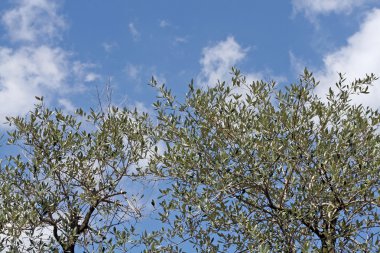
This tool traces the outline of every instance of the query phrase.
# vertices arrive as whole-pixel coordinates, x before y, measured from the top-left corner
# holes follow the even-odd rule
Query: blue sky
[[[143,110],[149,110],[156,93],[147,84],[152,76],[165,83],[179,95],[184,93],[191,78],[198,86],[212,85],[218,80],[228,79],[230,66],[238,66],[249,80],[272,79],[284,84],[295,82],[305,66],[312,70],[322,83],[318,92],[322,93],[337,80],[337,72],[345,73],[349,80],[370,72],[380,75],[380,0],[323,0],[255,1],[243,0],[234,2],[222,0],[218,1],[134,1],[120,0],[108,1],[94,0],[90,1],[80,0],[0,0],[0,100],[5,101],[0,110],[0,116],[24,114],[33,106],[35,95],[44,95],[48,104],[70,111],[77,107],[97,107],[96,88],[102,91],[109,80],[113,90],[113,103],[125,106],[137,106]],[[377,98],[380,94],[380,88],[375,86],[371,91],[372,95],[357,100],[377,107]]]
[[[346,73],[348,80],[373,72],[380,77],[380,0],[270,0],[262,1],[242,0],[238,1],[214,0],[173,1],[82,0],[0,0],[0,102],[0,123],[4,121],[5,115],[23,115],[33,108],[34,97],[43,95],[49,105],[60,107],[69,112],[78,107],[98,107],[97,88],[104,96],[104,87],[109,80],[113,91],[113,104],[131,107],[137,106],[139,110],[151,111],[151,104],[155,99],[156,91],[148,85],[151,75],[174,90],[176,94],[183,96],[191,79],[200,87],[211,86],[218,80],[228,80],[231,66],[237,66],[246,75],[248,80],[273,79],[284,85],[295,82],[305,66],[313,71],[321,84],[317,92],[322,95],[337,80],[338,72]],[[370,90],[371,95],[357,97],[355,101],[379,108],[380,84],[378,80]],[[1,129],[7,126],[0,124]]]

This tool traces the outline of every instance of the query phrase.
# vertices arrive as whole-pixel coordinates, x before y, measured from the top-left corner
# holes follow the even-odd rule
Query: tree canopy
[[[176,98],[170,90],[152,80],[152,84],[160,90],[159,99],[153,104],[157,112],[150,116],[125,109],[112,108],[106,113],[91,111],[87,113],[80,108],[75,115],[68,115],[59,110],[51,110],[40,104],[25,117],[8,118],[14,130],[9,133],[9,144],[18,145],[20,153],[3,159],[0,176],[1,193],[0,230],[6,249],[30,248],[37,251],[49,247],[59,251],[72,252],[76,249],[116,252],[126,252],[131,242],[140,244],[139,249],[151,252],[301,252],[379,251],[380,175],[380,115],[379,110],[352,103],[353,96],[364,96],[376,76],[370,75],[349,83],[341,74],[337,82],[323,98],[316,94],[318,83],[307,69],[297,83],[282,87],[273,82],[256,81],[250,82],[234,68],[231,83],[221,82],[209,88],[197,88],[191,83],[184,100]],[[164,180],[159,186],[161,195],[151,203],[161,225],[137,236],[132,221],[140,215],[139,207],[135,206],[128,181],[145,179]],[[43,240],[37,232],[42,233],[44,228],[50,228],[50,241]],[[166,147],[163,153],[153,146],[161,141]],[[21,234],[26,234],[31,242],[20,239]],[[140,170],[139,163],[143,158],[147,161]]]
[[[129,193],[128,186],[139,161],[144,158],[149,146],[149,140],[147,136],[147,114],[141,115],[125,109],[111,108],[108,113],[91,111],[87,114],[80,108],[74,116],[66,114],[59,110],[50,110],[41,102],[25,117],[8,118],[9,122],[14,128],[9,134],[8,144],[17,145],[22,153],[10,156],[3,163],[1,177],[1,230],[3,237],[3,246],[6,250],[36,252],[61,249],[65,252],[74,252],[76,246],[87,252],[98,251],[113,252],[116,248],[115,238],[127,241],[134,230],[132,225],[133,220],[141,216],[141,208],[138,204],[139,196],[133,196]]]
[[[156,104],[159,122],[155,133],[167,143],[167,151],[162,155],[156,155],[151,164],[153,174],[172,179],[173,184],[162,193],[172,196],[162,202],[162,222],[171,224],[171,230],[165,234],[190,242],[198,252],[254,252],[258,251],[283,252],[305,252],[317,250],[321,252],[352,251],[373,252],[379,250],[380,173],[379,130],[380,116],[379,111],[351,103],[352,96],[368,92],[368,85],[377,78],[371,75],[347,84],[342,75],[334,88],[330,89],[325,99],[314,94],[318,85],[311,73],[305,70],[298,83],[282,88],[271,82],[260,81],[248,83],[238,70],[234,70],[231,86],[222,81],[214,87],[196,90],[191,84],[184,102],[178,101],[166,87],[161,87],[163,96]]]

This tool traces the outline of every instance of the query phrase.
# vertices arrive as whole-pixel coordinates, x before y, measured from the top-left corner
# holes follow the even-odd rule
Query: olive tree
[[[113,252],[117,249],[124,251],[134,234],[133,224],[141,215],[140,196],[127,192],[133,179],[133,174],[140,160],[144,158],[151,143],[147,136],[149,125],[146,114],[141,115],[136,112],[125,109],[112,108],[107,112],[96,112],[92,109],[88,114],[80,109],[73,115],[65,113],[58,109],[52,110],[48,108],[41,101],[27,116],[8,118],[8,123],[13,126],[9,134],[8,144],[17,148],[14,155],[3,161],[0,176],[1,191],[0,202],[0,238],[3,249],[14,252],[39,252],[51,250],[57,252],[73,252],[77,249],[83,252]]]
[[[368,94],[368,86],[377,78],[371,74],[348,84],[343,75],[339,75],[339,80],[323,98],[315,94],[318,83],[307,69],[297,83],[284,87],[279,87],[273,82],[256,81],[248,83],[238,70],[234,69],[231,84],[220,82],[214,87],[200,89],[191,84],[183,102],[172,95],[171,91],[153,81],[153,85],[161,89],[161,98],[154,104],[157,110],[158,124],[155,137],[166,142],[167,149],[163,155],[156,154],[150,164],[150,173],[173,182],[167,189],[162,189],[160,218],[164,225],[163,229],[146,236],[152,251],[175,251],[189,245],[199,252],[307,252],[311,251],[328,252],[379,252],[380,170],[380,137],[379,133],[380,115],[377,110],[352,103],[353,96]]]

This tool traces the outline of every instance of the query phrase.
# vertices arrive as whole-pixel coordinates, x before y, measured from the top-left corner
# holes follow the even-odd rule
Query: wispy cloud
[[[363,0],[317,0],[319,1],[311,0],[292,0],[292,3],[294,7],[297,11],[303,11],[310,14],[325,14],[333,12],[338,13],[343,12],[347,12],[352,11],[353,8],[360,5],[367,1]]]
[[[79,82],[93,82],[98,80],[102,78],[100,77],[102,76],[92,71],[98,66],[92,63],[85,63],[78,61],[76,61],[71,63],[72,65],[72,70],[76,78]]]
[[[63,98],[62,98],[58,100],[59,104],[62,106],[64,111],[68,113],[72,113],[74,112],[76,108],[70,100]]]
[[[159,25],[162,29],[163,28],[170,26],[170,23],[166,20],[160,20]]]
[[[139,93],[144,92],[145,92],[146,86],[148,84],[152,77],[160,84],[166,83],[167,80],[164,74],[159,72],[157,69],[157,66],[149,66],[142,64],[138,64],[128,63],[124,68],[124,72],[127,78],[129,83],[133,86],[134,90]]]
[[[48,0],[19,0],[14,8],[4,13],[1,20],[4,25],[11,40],[16,41],[37,42],[45,41],[48,39],[52,39],[59,36],[59,32],[61,28],[65,27],[65,22],[62,16],[57,14],[57,2]]]
[[[318,25],[317,20],[317,15],[326,15],[331,13],[342,14],[349,14],[356,8],[363,5],[374,1],[372,0],[292,0],[293,10],[294,13],[304,13],[307,18],[316,25]]]
[[[183,37],[177,36],[179,37],[175,37],[174,42],[174,44],[181,44],[189,42],[187,41],[189,40],[185,37]]]
[[[155,70],[152,75],[152,77],[158,82],[156,83],[163,84],[167,83],[167,80],[164,74],[160,73],[157,73]]]
[[[301,73],[303,73],[304,68],[306,67],[311,68],[311,66],[307,66],[309,65],[302,59],[297,56],[291,51],[289,53],[289,57],[291,68],[294,73],[298,75]]]
[[[137,65],[129,64],[127,64],[124,70],[128,77],[129,78],[135,80],[139,80],[140,78],[141,66]]]
[[[118,47],[118,44],[115,42],[106,42],[102,43],[102,46],[104,50],[108,53],[111,53],[114,49]]]
[[[380,22],[380,9],[373,9],[366,17],[362,23],[359,30],[350,37],[348,39],[346,45],[335,51],[325,55],[323,59],[324,64],[323,68],[316,73],[318,78],[321,82],[319,93],[322,94],[326,93],[328,88],[336,82],[338,77],[337,73],[340,72],[344,73],[348,81],[352,81],[356,78],[364,77],[365,73],[373,73],[380,77],[380,36],[379,32]],[[378,80],[375,85],[370,88],[370,94],[365,96],[356,97],[354,102],[363,103],[372,106],[379,107],[380,88]]]
[[[135,26],[135,24],[131,22],[131,23],[128,24],[128,28],[130,33],[131,33],[133,40],[135,41],[139,40],[140,36],[140,33]]]

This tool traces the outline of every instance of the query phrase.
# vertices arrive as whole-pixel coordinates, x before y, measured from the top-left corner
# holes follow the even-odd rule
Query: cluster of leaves
[[[195,88],[192,83],[183,103],[173,95],[170,90],[152,80],[152,84],[160,90],[161,95],[156,103],[155,127],[151,123],[148,115],[125,109],[111,108],[107,113],[91,111],[87,113],[80,109],[72,116],[57,110],[50,110],[41,103],[27,116],[7,119],[14,129],[9,134],[9,144],[18,146],[23,153],[9,156],[2,162],[0,178],[0,246],[9,251],[56,251],[73,252],[77,249],[88,252],[125,252],[132,249],[148,252],[182,252],[188,249],[193,252],[296,252],[379,251],[380,173],[380,112],[351,102],[353,96],[368,92],[368,86],[377,78],[371,75],[348,84],[342,76],[323,99],[314,94],[319,84],[306,69],[298,83],[282,88],[272,82],[259,81],[248,83],[238,70],[233,69],[232,83],[219,82],[216,86],[203,89]],[[159,185],[161,196],[151,202],[162,226],[137,234],[134,224],[141,215],[141,206],[135,205],[142,196],[132,196],[129,189],[131,180],[164,179]],[[156,145],[160,140],[166,147],[163,153]]]

